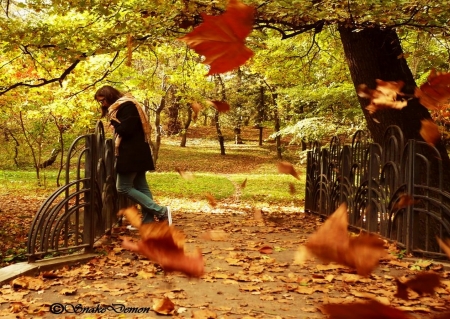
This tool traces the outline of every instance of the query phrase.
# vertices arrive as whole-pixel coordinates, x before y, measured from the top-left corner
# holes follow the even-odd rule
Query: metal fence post
[[[415,156],[416,140],[410,139],[407,145],[407,151],[406,174],[405,179],[407,195],[413,198],[414,194],[414,184],[415,178],[414,174],[415,170]],[[404,225],[406,234],[405,243],[407,253],[411,252],[413,247],[412,246],[413,220],[414,206],[409,204],[406,208],[406,225]]]

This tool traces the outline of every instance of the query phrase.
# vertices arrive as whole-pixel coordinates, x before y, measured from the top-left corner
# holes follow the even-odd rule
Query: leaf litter
[[[447,310],[450,291],[450,273],[442,269],[436,272],[426,270],[435,281],[434,285],[428,285],[429,280],[420,280],[424,271],[414,271],[398,265],[403,262],[394,256],[398,253],[393,246],[382,247],[386,255],[379,259],[377,266],[363,276],[357,275],[358,261],[349,266],[346,258],[343,264],[332,263],[324,264],[310,256],[300,264],[292,263],[298,246],[305,247],[327,222],[321,223],[318,218],[298,211],[288,212],[275,211],[263,213],[257,221],[254,217],[254,210],[250,207],[237,214],[229,213],[215,214],[175,212],[174,219],[180,232],[175,234],[165,228],[158,230],[171,238],[172,245],[191,251],[200,248],[205,265],[204,273],[201,277],[190,279],[179,272],[165,272],[161,265],[141,254],[120,249],[122,238],[127,237],[133,242],[149,235],[127,230],[125,226],[116,227],[109,240],[97,248],[100,255],[86,264],[42,273],[36,277],[25,276],[15,279],[15,284],[11,283],[3,286],[0,296],[0,313],[9,315],[13,313],[31,317],[40,314],[46,317],[49,313],[49,305],[54,302],[80,303],[86,306],[100,304],[121,303],[131,306],[150,307],[152,312],[180,318],[307,318],[326,318],[325,313],[331,313],[331,318],[340,318],[349,310],[356,319],[356,314],[365,309],[368,304],[378,306],[373,318],[388,318],[391,313],[402,318],[432,318],[437,313],[443,313]],[[398,280],[406,286],[407,300],[395,296],[398,290]],[[212,234],[216,229],[219,240],[205,239],[203,230]],[[345,228],[345,234],[337,234],[348,241],[359,236],[351,235]],[[423,264],[431,269],[436,263]],[[342,217],[337,219],[339,225],[344,224]],[[419,289],[414,283],[419,277]]]

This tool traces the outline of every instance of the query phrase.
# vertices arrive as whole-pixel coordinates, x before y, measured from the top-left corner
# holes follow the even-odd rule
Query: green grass
[[[208,192],[218,200],[237,198],[242,182],[247,178],[246,187],[241,190],[239,199],[254,204],[258,202],[283,205],[292,203],[303,205],[300,201],[304,199],[305,177],[303,165],[295,165],[302,180],[297,180],[292,176],[277,173],[277,161],[274,143],[266,143],[262,146],[257,145],[257,140],[244,140],[245,144],[235,145],[231,139],[226,142],[226,156],[220,155],[218,141],[201,138],[188,139],[187,146],[183,148],[179,147],[179,138],[173,137],[163,139],[157,164],[157,171],[147,174],[149,185],[156,198],[183,198],[195,200],[203,200]],[[52,167],[41,171],[41,185],[37,183],[36,174],[33,170],[0,170],[0,194],[14,191],[49,195],[57,188],[56,181],[58,170]],[[297,157],[294,152],[289,150],[283,154],[285,159],[295,164]],[[188,180],[181,177],[177,170],[187,171],[194,175],[194,179]],[[294,184],[297,193],[292,195],[289,189],[290,182]],[[59,181],[64,182],[63,178]]]
[[[147,174],[147,178],[151,190],[155,197],[182,197],[199,200],[205,198],[205,194],[209,193],[219,200],[232,196],[234,192],[234,187],[232,182],[224,176],[210,173],[198,173],[194,174],[192,179],[183,179],[178,173],[166,172],[154,173]]]

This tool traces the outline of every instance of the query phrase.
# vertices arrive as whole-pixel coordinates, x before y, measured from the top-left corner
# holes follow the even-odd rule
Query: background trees
[[[374,89],[376,78],[393,81],[405,80],[407,91],[426,80],[426,76],[432,66],[444,72],[449,69],[448,18],[448,1],[433,3],[405,1],[282,1],[249,0],[243,2],[256,6],[254,29],[248,39],[248,45],[256,53],[251,61],[240,69],[221,76],[223,90],[219,93],[213,77],[205,77],[208,68],[201,63],[201,58],[176,39],[188,32],[202,21],[201,13],[216,15],[225,11],[226,1],[197,0],[167,1],[102,0],[98,1],[1,1],[2,11],[0,15],[1,41],[0,109],[2,140],[6,146],[2,153],[3,165],[11,167],[31,163],[36,168],[56,149],[54,136],[63,141],[87,131],[98,118],[97,106],[92,100],[93,92],[101,85],[108,83],[131,92],[145,104],[157,127],[162,123],[170,134],[185,134],[192,122],[191,117],[196,115],[201,123],[211,124],[215,112],[207,100],[221,100],[224,95],[232,108],[228,114],[221,115],[219,124],[235,128],[237,136],[241,125],[256,125],[295,134],[303,144],[309,141],[319,132],[326,136],[339,129],[345,134],[364,126],[365,121],[375,141],[379,141],[384,130],[390,123],[401,126],[407,138],[421,139],[419,132],[420,119],[430,117],[429,111],[413,100],[405,110],[380,112],[373,115],[364,110],[369,101],[357,98],[353,87],[363,83]],[[16,119],[21,110],[27,114],[21,118],[31,126],[44,120],[48,136],[34,142],[42,154],[30,162],[31,146],[25,151],[27,135]],[[448,124],[446,114],[434,113],[443,126]],[[203,107],[197,115],[190,106],[195,102]],[[438,147],[445,159],[446,153],[444,144],[439,142]],[[159,144],[159,135],[154,134],[156,151]],[[320,128],[308,130],[314,121]]]

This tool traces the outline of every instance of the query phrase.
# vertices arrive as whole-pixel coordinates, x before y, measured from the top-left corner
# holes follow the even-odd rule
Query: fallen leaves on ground
[[[331,319],[414,319],[402,311],[374,300],[370,300],[372,301],[344,304],[328,304],[323,306],[325,313],[329,315]]]
[[[242,65],[255,54],[245,46],[245,40],[252,30],[253,24],[254,8],[244,4],[237,0],[229,0],[226,11],[222,15],[216,16],[209,16],[202,13],[203,22],[190,33],[179,39],[185,43],[198,54],[205,56],[204,64],[210,65],[210,69],[207,75],[228,72]]]
[[[347,204],[341,204],[338,208],[315,233],[311,235],[306,244],[310,252],[325,262],[336,262],[356,269],[359,275],[368,275],[378,266],[380,258],[386,253],[384,246],[384,241],[380,239],[377,235],[362,232],[359,236],[350,237],[347,229],[348,227]]]
[[[397,278],[395,279],[397,284],[397,292],[395,296],[402,299],[407,300],[409,299],[408,294],[408,289],[413,291],[420,295],[427,294],[433,294],[436,288],[440,286],[441,282],[441,278],[439,274],[432,272],[421,272],[413,278],[403,282]]]
[[[174,304],[168,297],[161,299],[156,299],[158,298],[153,299],[153,303],[152,310],[159,314],[168,315],[172,313],[175,309],[175,305]]]

